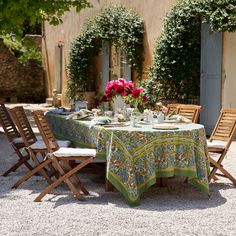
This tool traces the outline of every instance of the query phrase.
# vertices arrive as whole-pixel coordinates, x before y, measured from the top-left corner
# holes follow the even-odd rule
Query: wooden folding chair
[[[50,163],[54,164],[60,174],[60,177],[42,191],[41,194],[34,200],[37,202],[41,201],[42,198],[63,182],[65,182],[71,190],[79,200],[85,200],[84,198],[76,188],[70,179],[72,178],[76,180],[84,194],[89,194],[89,193],[80,180],[75,174],[84,167],[93,161],[96,155],[96,149],[76,148],[60,148],[44,116],[43,111],[34,111],[33,114],[34,118],[47,149],[48,153],[44,162],[39,165],[26,176],[26,180],[32,176]],[[70,160],[80,162],[80,164],[73,166],[70,165]],[[30,145],[29,149],[32,153],[33,156],[34,154],[32,151]]]
[[[25,149],[28,153],[29,152],[29,148],[31,145],[31,150],[34,154],[35,155],[30,155],[32,160],[35,164],[35,166],[37,166],[41,164],[42,160],[40,161],[37,155],[37,154],[41,154],[41,159],[45,157],[45,152],[47,151],[46,147],[43,142],[42,138],[42,136],[40,140],[38,140],[32,129],[27,117],[22,106],[18,106],[13,108],[10,111],[14,121],[17,127],[25,145]],[[50,185],[53,182],[48,174],[46,169],[41,169],[40,173],[47,181]],[[48,166],[49,167],[51,172],[57,175],[57,173],[54,168],[50,163]],[[15,188],[19,186],[22,182],[21,181],[17,181],[17,182],[14,186]]]
[[[200,112],[200,111],[202,107],[197,105],[183,104],[179,104],[177,107],[177,114],[178,114],[192,121],[193,123],[197,123],[199,118]]]
[[[34,168],[28,162],[30,158],[30,156],[28,152],[24,152],[24,154],[23,155],[23,150],[25,147],[25,145],[22,138],[15,125],[7,109],[4,104],[0,104],[0,122],[6,136],[10,144],[19,158],[18,162],[16,163],[3,174],[3,176],[7,176],[8,175],[12,172],[16,171],[20,166],[24,164],[30,171]]]
[[[210,174],[208,179],[210,180],[215,178],[215,175],[219,175],[227,178],[231,180],[236,187],[236,179],[223,167],[222,162],[224,159],[231,144],[233,139],[236,132],[236,109],[232,108],[227,108],[229,109],[221,109],[220,116],[214,129],[208,142],[208,149],[210,157],[209,158],[211,166],[213,167]],[[211,157],[211,153],[215,153],[219,154],[218,160],[214,160],[212,156]],[[216,173],[218,169],[222,174]]]

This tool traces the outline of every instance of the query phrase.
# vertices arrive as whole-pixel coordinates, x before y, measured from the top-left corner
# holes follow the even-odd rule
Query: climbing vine
[[[149,79],[146,85],[147,94],[149,103],[153,104],[160,99],[185,99],[199,95],[199,83],[200,61],[200,45],[201,23],[209,23],[211,31],[228,31],[232,32],[236,30],[236,0],[182,0],[175,6],[172,9],[167,16],[164,23],[164,31],[156,43],[154,51],[154,56],[152,65],[150,69]]]
[[[123,49],[124,49],[127,59],[132,68],[136,70],[139,77],[141,78],[142,71],[143,51],[143,43],[144,25],[142,19],[134,12],[126,10],[123,6],[112,6],[102,10],[101,12],[89,21],[75,40],[72,42],[70,52],[70,59],[68,67],[69,71],[68,90],[68,94],[70,98],[74,98],[78,92],[88,90],[90,84],[94,84],[93,65],[94,56],[98,55],[102,47],[102,42],[107,42]]]

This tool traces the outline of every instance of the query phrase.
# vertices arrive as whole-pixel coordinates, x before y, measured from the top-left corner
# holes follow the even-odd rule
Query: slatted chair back
[[[209,140],[211,142],[215,140],[218,140],[223,141],[227,143],[225,148],[228,149],[233,139],[236,132],[236,109],[234,108],[230,108],[226,109],[221,109],[220,116],[214,129]]]
[[[24,110],[22,106],[18,106],[11,109],[11,113],[15,123],[17,126],[21,136],[22,137],[24,142],[27,147],[36,142],[37,140],[37,139],[33,131],[26,115]]]
[[[47,169],[48,167],[53,175],[58,176],[58,172],[55,169],[51,164],[50,162],[46,162],[44,166],[44,161],[46,154],[48,150],[46,146],[47,143],[49,147],[50,146],[45,140],[45,143],[42,142],[42,140],[37,140],[37,137],[35,136],[25,113],[23,107],[16,107],[11,110],[11,112],[14,120],[24,141],[28,151],[32,160],[35,164],[34,168],[21,178],[14,184],[13,188],[17,188],[18,186],[29,178],[34,174],[37,172],[40,172],[42,176],[43,176],[50,185],[52,181]],[[41,155],[43,158],[43,160],[38,160]],[[42,164],[44,168],[40,169],[41,164]],[[37,154],[41,154],[39,158]]]
[[[9,168],[3,175],[3,176],[7,176],[12,172],[16,171],[20,166],[24,164],[29,170],[32,170],[32,167],[28,161],[30,157],[28,153],[23,154],[21,151],[25,146],[23,139],[20,134],[15,125],[9,112],[5,106],[4,104],[0,104],[0,123],[2,126],[5,134],[10,144],[14,150],[17,155],[19,159],[16,163]]]
[[[177,114],[178,108],[177,110],[178,105],[181,105],[179,104],[168,104],[167,106],[168,110],[167,111],[167,115],[173,113],[171,112],[176,111]]]
[[[52,132],[44,115],[44,112],[40,110],[37,110],[32,112],[36,124],[39,129],[40,133],[42,136],[42,137],[47,149],[50,153],[54,151],[59,149],[59,146],[56,139],[55,138]]]
[[[4,131],[5,134],[9,142],[12,143],[16,138],[20,138],[21,137],[10,115],[10,114],[4,104],[0,104],[0,122]]]
[[[201,107],[202,106],[194,105],[186,104],[184,105],[178,105],[177,108],[178,109],[177,112],[179,115],[183,116],[188,119],[192,121],[193,123],[197,123],[199,118]]]

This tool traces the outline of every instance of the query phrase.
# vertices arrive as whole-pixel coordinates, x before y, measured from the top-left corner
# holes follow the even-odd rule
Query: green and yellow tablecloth
[[[65,116],[47,113],[46,117],[54,134],[57,138],[70,140],[75,145],[79,147],[86,147],[97,148],[98,153],[97,158],[107,160],[107,178],[124,196],[130,205],[134,206],[139,204],[140,197],[143,192],[152,185],[156,183],[156,177],[170,177],[175,175],[188,177],[188,182],[200,189],[209,194],[208,176],[209,172],[208,152],[206,142],[205,130],[203,126],[198,124],[179,124],[177,130],[153,130],[150,125],[144,125],[141,127],[118,127],[106,128],[99,126],[89,127],[90,121],[66,120]]]

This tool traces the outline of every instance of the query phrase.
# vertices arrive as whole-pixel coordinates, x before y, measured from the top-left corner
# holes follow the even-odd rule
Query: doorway
[[[102,48],[102,71],[101,76],[102,86],[102,90],[105,91],[106,86],[108,82],[112,80],[116,80],[119,78],[123,78],[128,81],[131,80],[131,67],[129,63],[127,62],[124,50],[120,48],[113,45],[110,46],[107,42],[104,42]],[[115,111],[123,107],[124,107],[125,103],[121,97],[116,97],[114,101],[113,107]]]

